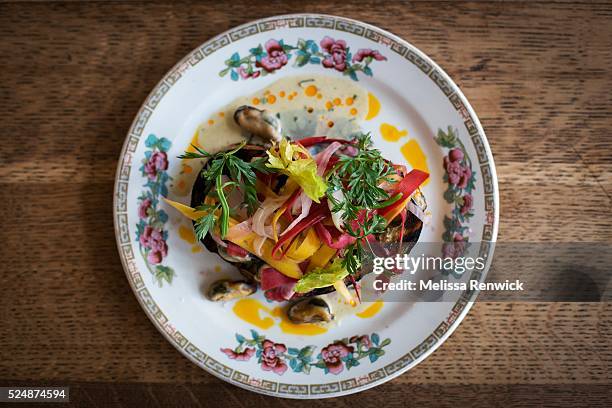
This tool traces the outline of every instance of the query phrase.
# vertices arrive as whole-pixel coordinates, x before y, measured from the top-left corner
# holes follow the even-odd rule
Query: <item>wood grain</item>
[[[184,359],[150,324],[129,289],[117,255],[112,226],[112,195],[115,167],[124,136],[142,101],[161,77],[181,57],[207,39],[234,26],[263,16],[304,11],[301,1],[236,1],[231,6],[222,3],[58,2],[0,3],[0,114],[2,129],[0,148],[1,274],[3,294],[0,298],[0,378],[4,384],[43,383],[74,384],[76,403],[84,406],[127,405],[136,401],[148,406],[204,406],[209,398],[235,405],[271,405],[279,401],[238,390],[214,378]],[[460,86],[481,118],[495,157],[501,193],[500,241],[612,242],[612,5],[605,3],[410,2],[388,1],[383,8],[375,1],[311,1],[307,11],[342,15],[375,24],[407,39],[438,62]],[[418,405],[442,406],[441,399],[480,405],[577,405],[588,400],[593,405],[610,405],[612,349],[612,305],[608,303],[478,303],[452,337],[420,366],[391,382],[361,395],[339,399],[338,404],[394,405],[407,399]]]

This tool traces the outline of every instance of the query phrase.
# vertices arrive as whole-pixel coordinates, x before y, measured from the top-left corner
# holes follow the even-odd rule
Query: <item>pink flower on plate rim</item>
[[[347,43],[343,40],[336,40],[326,35],[320,42],[321,47],[329,54],[324,57],[322,64],[325,68],[333,68],[341,72],[345,71],[347,67]]]
[[[463,203],[460,209],[460,214],[465,215],[472,209],[473,205],[473,197],[471,194],[467,194],[463,196]]]
[[[152,264],[157,264],[161,263],[162,259],[167,256],[168,247],[163,238],[163,232],[150,226],[146,226],[139,239],[140,244],[149,251],[147,258],[148,262]]]
[[[155,151],[150,157],[144,166],[144,170],[150,180],[156,179],[158,172],[167,170],[168,166],[168,161],[166,152]]]
[[[381,54],[380,53],[379,51],[371,49],[359,49],[358,51],[353,57],[352,61],[355,62],[359,62],[363,61],[364,58],[370,57],[378,61],[388,60],[387,59],[387,58]]]
[[[138,211],[139,218],[144,219],[148,217],[148,210],[151,206],[153,201],[149,198],[145,198],[147,199],[142,200],[139,206]]]
[[[324,362],[330,373],[334,374],[338,374],[343,371],[344,365],[342,359],[352,353],[353,353],[354,349],[352,346],[349,346],[339,341],[331,344],[321,350],[321,356]]]
[[[288,63],[288,58],[281,44],[277,40],[271,39],[265,43],[265,47],[267,55],[261,58],[261,60],[256,62],[256,66],[264,69],[269,72],[272,72],[281,68]]]
[[[221,348],[220,351],[227,355],[230,359],[233,359],[239,361],[248,361],[254,354],[255,356],[255,349],[253,348],[246,348],[244,351],[240,352],[236,352],[233,350],[229,348]]]
[[[449,160],[453,162],[461,161],[463,159],[464,155],[463,151],[461,149],[457,148],[453,148],[453,149],[449,151]]]
[[[445,156],[443,160],[444,167],[447,174],[449,183],[461,189],[465,188],[472,175],[472,172],[469,166],[464,166],[462,162],[464,155],[461,149],[455,148],[449,152],[448,156]]]
[[[278,375],[282,375],[287,369],[287,365],[284,361],[279,355],[287,351],[285,344],[275,343],[269,340],[264,340],[262,344],[261,366],[264,371],[272,371]]]

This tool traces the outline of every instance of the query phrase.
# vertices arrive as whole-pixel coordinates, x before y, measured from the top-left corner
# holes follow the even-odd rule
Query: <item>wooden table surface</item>
[[[176,61],[205,40],[238,24],[269,15],[307,11],[342,15],[374,24],[402,36],[436,60],[460,86],[478,113],[492,146],[498,172],[501,200],[500,241],[612,241],[612,4],[575,2],[400,2],[350,1],[234,1],[230,3],[60,2],[12,2],[0,4],[0,208],[1,214],[0,385],[70,385],[73,404],[83,406],[129,405],[148,406],[290,406],[305,403],[260,396],[221,382],[183,358],[156,330],[140,308],[127,283],[117,254],[112,223],[112,197],[116,163],[126,133],[145,96]],[[422,364],[389,383],[360,394],[322,402],[308,402],[312,407],[332,402],[341,406],[448,406],[483,405],[611,406],[612,303],[478,303],[450,339]]]

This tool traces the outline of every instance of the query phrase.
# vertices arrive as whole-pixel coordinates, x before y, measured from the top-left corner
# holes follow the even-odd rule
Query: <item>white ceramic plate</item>
[[[152,322],[181,353],[211,374],[241,387],[261,393],[289,398],[318,398],[350,394],[383,383],[408,370],[432,353],[456,328],[472,304],[466,296],[453,303],[388,303],[371,319],[350,315],[321,335],[296,335],[283,332],[279,319],[265,310],[259,311],[265,330],[243,320],[233,312],[233,303],[223,304],[208,302],[200,290],[204,281],[234,273],[231,267],[190,240],[190,224],[158,199],[162,195],[171,195],[182,165],[176,156],[188,147],[195,130],[225,105],[240,96],[255,92],[282,77],[303,74],[320,74],[357,81],[380,102],[380,109],[370,102],[368,117],[361,126],[372,133],[376,147],[395,162],[407,163],[401,150],[417,144],[424,155],[431,178],[423,190],[431,211],[431,221],[422,232],[421,241],[434,242],[463,239],[481,244],[480,253],[487,255],[498,232],[498,194],[495,167],[483,129],[464,95],[440,67],[411,44],[374,26],[344,18],[325,15],[298,14],[273,17],[248,23],[212,38],[185,57],[159,82],[142,106],[129,131],[119,161],[115,185],[114,218],[119,253],[132,289]],[[287,46],[282,51],[289,59],[280,69],[268,58],[270,74],[246,79],[247,59],[255,58],[252,50],[262,44],[260,58],[272,57],[273,39]],[[384,139],[380,136],[382,123],[392,123],[400,133]],[[358,50],[376,50],[383,58],[358,59]],[[189,197],[173,197],[189,204]],[[262,64],[252,72],[266,71]]]

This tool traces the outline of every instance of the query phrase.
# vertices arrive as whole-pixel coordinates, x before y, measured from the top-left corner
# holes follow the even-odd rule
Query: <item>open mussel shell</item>
[[[282,138],[282,129],[280,119],[274,115],[271,111],[256,108],[252,106],[245,105],[239,107],[234,114],[234,119],[237,124],[251,136],[259,137],[263,142],[279,142]]]
[[[244,281],[220,280],[215,282],[209,287],[207,295],[211,301],[227,301],[248,296],[256,292],[257,288],[256,284]]]
[[[294,323],[298,324],[305,323],[326,323],[331,321],[334,317],[329,306],[326,301],[318,297],[310,297],[298,301],[289,306],[287,313],[288,318]]]

